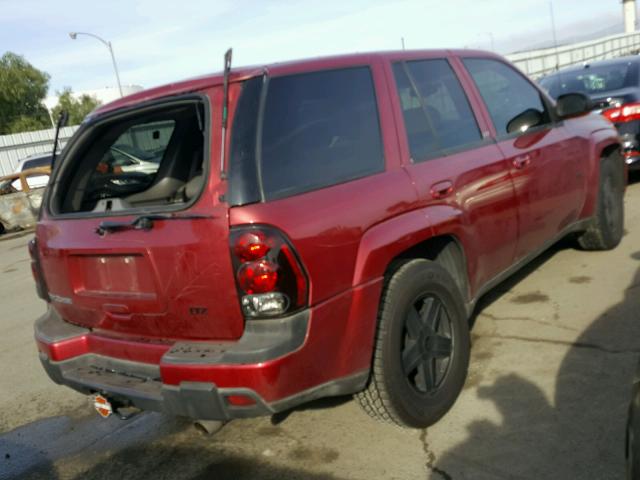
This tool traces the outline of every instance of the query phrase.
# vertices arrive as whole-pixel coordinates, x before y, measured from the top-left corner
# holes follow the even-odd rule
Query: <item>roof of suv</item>
[[[288,61],[262,65],[241,67],[231,69],[230,82],[241,81],[261,74],[266,71],[273,75],[280,75],[298,72],[345,67],[352,65],[369,63],[375,58],[385,58],[395,60],[428,57],[441,57],[453,54],[463,54],[467,56],[480,56],[501,58],[490,52],[471,50],[407,50],[348,54]],[[222,83],[223,79],[222,72],[216,72],[144,90],[99,107],[92,114],[101,114],[119,108],[129,106],[167,96],[196,91]]]

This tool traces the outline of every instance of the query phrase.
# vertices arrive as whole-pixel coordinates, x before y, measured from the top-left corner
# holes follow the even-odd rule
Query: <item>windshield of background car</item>
[[[41,157],[28,160],[25,161],[22,167],[22,170],[27,170],[33,168],[49,166],[51,165],[51,156],[47,156],[45,157]]]
[[[599,66],[593,66],[579,70],[555,74],[541,79],[539,83],[554,99],[564,94],[571,93],[582,93],[588,95],[606,94],[607,92],[633,86],[634,80],[634,65],[629,62],[616,64]]]

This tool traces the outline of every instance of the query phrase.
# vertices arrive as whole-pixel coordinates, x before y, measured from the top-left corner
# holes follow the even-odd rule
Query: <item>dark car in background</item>
[[[595,62],[567,68],[545,77],[538,82],[555,100],[567,93],[583,93],[591,98],[594,110],[602,114],[614,123],[623,139],[623,146],[626,163],[633,168],[640,168],[640,56],[630,56],[615,59]]]

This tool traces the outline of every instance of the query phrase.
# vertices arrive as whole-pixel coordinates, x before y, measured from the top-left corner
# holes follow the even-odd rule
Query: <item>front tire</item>
[[[595,215],[586,231],[578,237],[578,243],[583,250],[610,250],[616,247],[622,239],[624,227],[624,163],[620,154],[617,152],[602,159],[600,163],[600,176],[598,196]]]
[[[433,424],[449,411],[460,393],[466,378],[470,351],[469,329],[462,296],[455,281],[443,267],[431,261],[417,259],[403,262],[386,283],[379,310],[379,321],[371,376],[367,389],[356,396],[365,411],[375,418],[405,427],[425,428]]]

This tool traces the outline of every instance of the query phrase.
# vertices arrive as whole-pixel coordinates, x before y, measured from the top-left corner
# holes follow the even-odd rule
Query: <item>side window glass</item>
[[[498,60],[469,58],[462,61],[472,77],[485,103],[497,131],[498,138],[520,132],[524,132],[530,128],[550,123],[550,116],[539,91],[525,78],[511,67]]]
[[[265,198],[269,200],[288,196],[361,178],[384,170],[384,160],[377,106],[372,76],[369,67],[352,68],[285,76],[272,78],[269,83],[263,118],[261,152],[261,172]]]
[[[402,108],[411,156],[414,161],[421,161],[438,156],[452,150],[464,148],[479,142],[482,138],[478,125],[465,93],[457,77],[448,62],[443,59],[402,62],[393,64],[395,80]]]

